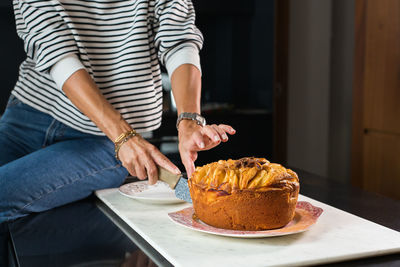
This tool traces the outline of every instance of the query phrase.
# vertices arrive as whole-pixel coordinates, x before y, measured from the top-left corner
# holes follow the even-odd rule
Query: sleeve
[[[36,64],[36,70],[43,72],[49,72],[51,67],[56,63],[68,55],[80,54],[73,35],[63,19],[61,14],[63,9],[61,5],[58,1],[48,0],[13,0],[14,11],[15,15],[17,32],[18,36],[24,41],[24,48],[28,58],[32,59]]]
[[[84,69],[85,68],[81,62],[75,54],[68,54],[68,55],[61,59],[51,67],[50,72],[50,74],[60,90],[63,86],[66,80],[74,73],[80,69]]]
[[[201,33],[195,25],[195,11],[191,0],[158,0],[155,4],[155,19],[154,23],[155,37],[155,44],[158,51],[158,56],[160,61],[166,68],[170,77],[176,68],[183,64],[193,64],[201,71],[199,52],[201,50],[203,43],[203,37]]]

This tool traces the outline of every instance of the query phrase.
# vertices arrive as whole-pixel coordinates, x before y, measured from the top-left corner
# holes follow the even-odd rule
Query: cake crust
[[[195,212],[199,219],[208,224],[219,228],[239,230],[262,230],[278,228],[282,227],[293,219],[299,191],[299,181],[296,173],[278,164],[272,163],[262,158],[244,158],[239,160],[234,160],[220,161],[208,164],[202,167],[198,167],[189,182],[189,187]]]

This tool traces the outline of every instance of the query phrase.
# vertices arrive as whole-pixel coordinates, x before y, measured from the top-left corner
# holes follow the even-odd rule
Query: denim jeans
[[[128,173],[124,167],[114,158],[114,145],[107,137],[91,135],[77,131],[56,120],[50,116],[27,105],[18,100],[15,96],[11,96],[5,112],[0,120],[0,222],[9,221],[32,213],[48,210],[89,196],[94,190],[117,187],[122,184]]]

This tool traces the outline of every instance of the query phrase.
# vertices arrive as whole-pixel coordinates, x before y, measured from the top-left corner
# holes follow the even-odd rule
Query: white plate
[[[323,211],[321,208],[313,206],[309,202],[299,201],[296,206],[296,212],[292,221],[282,228],[260,231],[254,231],[232,230],[213,227],[201,221],[195,216],[193,207],[189,207],[176,212],[173,212],[168,214],[171,220],[179,225],[196,231],[223,236],[245,238],[258,238],[273,237],[294,234],[303,232],[309,229],[317,220]]]
[[[138,181],[122,185],[119,189],[119,192],[123,195],[136,200],[149,203],[156,204],[165,204],[180,203],[185,202],[175,196],[175,191],[170,188],[165,182],[159,181],[154,185],[149,185],[147,181]]]

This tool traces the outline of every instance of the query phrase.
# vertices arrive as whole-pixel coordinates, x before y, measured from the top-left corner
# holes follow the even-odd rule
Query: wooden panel
[[[372,131],[365,134],[364,139],[364,161],[363,165],[364,173],[364,189],[388,196],[393,198],[400,199],[400,135],[388,134],[384,134]]]
[[[400,199],[400,70],[400,0],[356,0],[355,55],[353,105],[352,167],[352,183],[367,190],[379,193],[394,198]]]
[[[365,100],[364,105],[364,127],[370,129],[376,129],[385,132],[391,132],[400,134],[400,0],[367,0],[366,17],[366,30],[365,41],[366,45],[365,52],[364,93]]]

